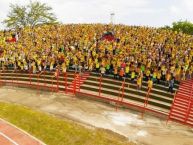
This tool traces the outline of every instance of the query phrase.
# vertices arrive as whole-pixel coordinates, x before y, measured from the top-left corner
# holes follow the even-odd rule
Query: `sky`
[[[193,0],[38,0],[41,2],[46,3],[53,8],[53,11],[58,19],[59,22],[66,23],[110,23],[110,14],[113,13],[115,14],[113,20],[115,24],[138,25],[150,26],[157,27],[167,25],[171,25],[173,21],[186,20],[193,22]],[[29,3],[29,0],[0,0],[0,22],[5,19],[9,11],[9,7],[10,3],[22,5]],[[5,27],[1,22],[0,26],[1,29],[5,28]]]

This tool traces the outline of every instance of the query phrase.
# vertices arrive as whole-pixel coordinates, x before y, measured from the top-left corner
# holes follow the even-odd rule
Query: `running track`
[[[24,131],[9,123],[4,120],[0,119],[0,145],[45,145],[44,143],[32,136]]]

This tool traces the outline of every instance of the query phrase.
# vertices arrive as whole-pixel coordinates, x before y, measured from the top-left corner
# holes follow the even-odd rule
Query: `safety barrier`
[[[170,112],[170,107],[166,107],[172,105],[172,101],[173,99],[172,95],[165,93],[166,87],[159,85],[155,85],[155,89],[147,91],[146,82],[143,83],[144,87],[140,91],[134,90],[135,86],[128,81],[130,80],[124,79],[121,81],[112,79],[107,77],[99,76],[94,74],[88,75],[83,74],[82,76],[72,71],[64,73],[43,71],[37,74],[33,74],[32,72],[26,72],[0,71],[0,85],[6,84],[10,85],[16,84],[19,86],[34,88],[38,90],[45,89],[52,91],[59,92],[67,94],[72,93],[73,95],[94,98],[98,100],[102,100],[106,102],[114,102],[116,108],[123,106],[128,108],[132,108],[143,111],[142,112],[143,115],[145,112],[150,112],[158,116],[161,116],[167,118]],[[193,103],[189,102],[186,117],[186,122],[188,122],[191,115]],[[167,106],[163,103],[169,104]],[[128,85],[130,87],[125,87]],[[10,82],[10,78],[12,79]],[[166,97],[163,95],[167,95]]]

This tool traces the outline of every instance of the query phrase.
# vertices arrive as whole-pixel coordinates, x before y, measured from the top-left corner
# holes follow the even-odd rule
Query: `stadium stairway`
[[[171,120],[185,124],[193,127],[193,80],[189,80],[181,82],[180,86],[174,98],[170,112],[168,117],[168,121]]]
[[[80,88],[81,86],[86,80],[89,76],[91,74],[88,72],[84,72],[82,73],[80,74],[82,75],[78,74],[75,74],[74,78],[75,77],[71,83],[67,88],[67,92],[72,92],[73,94],[75,90],[76,93],[76,90],[80,91]]]

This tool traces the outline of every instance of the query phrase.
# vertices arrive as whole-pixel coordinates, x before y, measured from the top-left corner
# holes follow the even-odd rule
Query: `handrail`
[[[169,120],[171,115],[171,110],[172,112],[173,108],[175,102],[176,96],[178,92],[179,91],[175,91],[174,98],[171,105],[169,115],[168,113],[168,117],[166,123],[167,124]]]
[[[189,100],[189,104],[187,110],[187,112],[185,118],[185,122],[187,122],[190,112],[191,108],[191,105],[193,101],[192,102],[193,94],[193,82],[192,85],[190,89],[191,89],[190,92]]]
[[[119,100],[122,100],[122,102],[120,101],[118,102],[122,105],[130,104],[127,106],[134,106],[138,107],[142,110],[145,110],[143,109],[150,111],[155,112],[159,114],[162,114],[163,116],[163,112],[159,111],[159,110],[157,111],[153,108],[143,108],[143,106],[140,106],[142,105],[135,103],[137,104],[132,104],[132,102],[127,102],[124,98],[123,100],[124,91],[123,89],[121,90],[120,88],[120,96]],[[116,103],[117,103],[117,98],[111,98],[103,96],[103,94],[101,94],[102,88],[102,82],[103,78],[101,74],[101,78],[100,75],[97,79],[97,80],[99,83],[99,91],[100,97],[98,94],[94,96],[101,99],[104,99],[112,101]],[[76,93],[76,87],[75,87],[77,82],[80,80],[76,79],[73,81],[75,81],[73,85],[72,83],[72,88],[74,93]],[[63,75],[65,76],[64,80],[65,78],[65,85],[63,82],[63,86],[64,84],[67,91],[68,90],[67,87],[68,89],[67,84],[67,73]],[[49,77],[50,80],[52,79],[52,84],[53,86],[53,81],[54,77]],[[33,83],[33,78],[37,77],[35,76],[37,75],[32,75],[32,81]],[[22,85],[26,85],[24,84],[28,83],[30,82],[26,82],[21,84]],[[51,88],[53,92],[53,89],[56,87],[52,88],[54,87],[49,87],[49,89]],[[81,90],[80,94],[81,92],[82,94],[85,93],[85,92]],[[54,74],[52,73],[50,74],[49,72],[49,76],[51,76]],[[94,95],[90,93],[90,96]],[[38,80],[38,84],[39,82],[41,80]],[[49,84],[51,84],[51,83],[49,80]],[[74,88],[73,90],[73,86],[74,84]],[[125,84],[124,86],[125,87],[126,87]],[[34,86],[36,87],[35,84]],[[126,84],[126,85],[128,84],[124,83]],[[59,85],[61,85],[60,83]],[[97,93],[97,90],[96,91]],[[148,103],[148,100],[147,101]],[[123,86],[122,87],[123,88]]]

